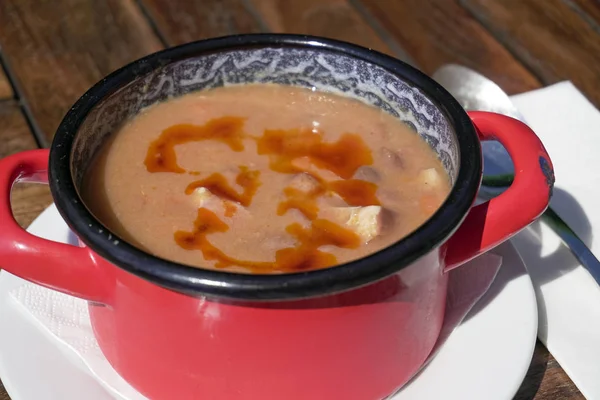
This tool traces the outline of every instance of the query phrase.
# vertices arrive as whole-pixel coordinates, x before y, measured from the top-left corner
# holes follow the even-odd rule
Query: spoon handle
[[[550,206],[542,215],[541,219],[559,236],[563,244],[567,246],[583,267],[585,267],[594,279],[600,284],[600,262],[591,251],[579,237],[557,213]],[[482,185],[493,188],[504,188],[510,186],[514,178],[514,174],[499,174],[501,175],[485,176],[482,179]]]
[[[552,208],[548,208],[542,215],[542,220],[552,229],[557,233],[561,240],[570,250],[577,259],[588,271],[595,280],[600,284],[600,262],[586,245],[568,225]]]

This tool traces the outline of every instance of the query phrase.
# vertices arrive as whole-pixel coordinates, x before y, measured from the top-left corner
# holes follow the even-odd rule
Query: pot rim
[[[58,128],[51,146],[49,164],[49,183],[57,209],[68,225],[89,248],[111,263],[154,284],[189,295],[205,295],[234,300],[291,300],[332,294],[356,288],[377,281],[401,270],[445,242],[461,224],[475,199],[480,182],[482,170],[481,148],[477,133],[468,115],[456,100],[440,85],[420,71],[401,61],[376,51],[340,41],[311,36],[287,34],[248,34],[222,37],[193,42],[160,51],[137,60],[115,71],[97,83],[80,98],[67,113]],[[303,272],[272,275],[245,274],[191,267],[151,255],[121,240],[115,244],[114,239],[119,238],[96,219],[86,208],[75,187],[70,169],[73,143],[80,126],[90,111],[106,97],[136,78],[170,63],[221,51],[255,47],[283,47],[321,49],[335,53],[339,53],[377,65],[420,89],[444,114],[456,133],[460,158],[458,175],[447,199],[431,218],[410,234],[392,245],[366,257],[330,268]]]

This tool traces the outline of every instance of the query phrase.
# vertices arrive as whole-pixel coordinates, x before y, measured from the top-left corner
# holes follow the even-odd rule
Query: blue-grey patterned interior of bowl
[[[105,139],[125,121],[131,118],[144,108],[156,103],[191,92],[223,86],[256,83],[269,83],[301,86],[334,93],[357,99],[382,109],[408,124],[435,150],[454,184],[459,168],[459,154],[454,131],[444,114],[417,88],[379,66],[338,53],[332,53],[322,50],[294,48],[253,48],[206,55],[169,64],[137,79],[106,98],[90,112],[81,126],[73,146],[71,169],[75,184],[79,188],[87,166]]]

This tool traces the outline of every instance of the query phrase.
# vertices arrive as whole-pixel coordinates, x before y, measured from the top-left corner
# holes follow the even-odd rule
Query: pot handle
[[[554,175],[552,163],[541,141],[527,125],[515,119],[503,115],[487,112],[468,112],[482,141],[497,139],[506,149],[513,161],[515,173],[512,185],[499,196],[472,208],[458,230],[446,243],[446,272],[468,261],[508,239],[530,224],[545,211],[549,203],[554,182]]]
[[[97,263],[95,254],[86,247],[75,246],[44,239],[31,234],[19,226],[15,220],[11,208],[11,190],[14,183],[21,182],[48,183],[48,169],[49,151],[44,149],[21,152],[0,160],[0,189],[2,197],[0,201],[0,218],[2,228],[0,230],[0,268],[29,281],[67,294],[98,303],[107,303],[110,285],[106,273],[102,271]]]

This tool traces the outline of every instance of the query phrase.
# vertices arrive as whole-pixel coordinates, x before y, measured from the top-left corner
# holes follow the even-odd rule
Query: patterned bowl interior
[[[133,117],[144,108],[161,101],[195,91],[230,85],[254,83],[269,83],[301,86],[334,93],[357,99],[379,108],[400,119],[410,126],[436,151],[454,184],[459,168],[459,154],[455,131],[443,113],[421,90],[381,67],[343,54],[306,48],[270,48],[266,47],[226,51],[187,59],[168,64],[136,79],[105,98],[90,111],[76,136],[73,148],[71,170],[75,185],[79,189],[85,172],[91,160],[106,138],[125,121]]]

